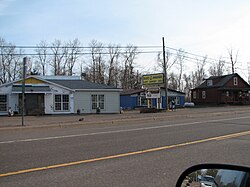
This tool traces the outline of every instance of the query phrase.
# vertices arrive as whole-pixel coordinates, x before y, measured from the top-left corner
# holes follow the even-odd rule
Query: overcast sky
[[[85,47],[93,39],[106,43],[115,43],[123,45],[129,44],[140,45],[162,45],[162,37],[165,36],[166,46],[177,48],[181,48],[189,52],[201,55],[207,55],[212,58],[218,58],[221,56],[227,56],[227,48],[232,47],[235,51],[239,50],[239,59],[241,68],[247,69],[247,62],[250,62],[250,52],[249,48],[250,38],[250,0],[125,0],[50,0],[0,0],[0,37],[3,37],[6,41],[14,43],[17,45],[36,45],[42,40],[49,42],[59,39],[65,41],[71,40],[77,37]],[[247,70],[243,73],[247,74]]]

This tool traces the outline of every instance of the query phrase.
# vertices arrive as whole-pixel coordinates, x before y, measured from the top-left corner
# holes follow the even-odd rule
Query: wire
[[[70,48],[87,49],[98,48],[103,49],[116,48],[125,49],[133,47],[138,48],[160,48],[163,46],[132,46],[134,45],[128,46],[78,46],[74,47],[70,46],[13,46],[5,45],[7,46],[2,46],[0,47],[7,48],[14,48],[12,47],[23,49],[41,49],[46,48],[51,49],[56,48],[61,49]]]
[[[62,49],[68,49],[72,48],[81,49],[93,49],[91,48],[100,49],[109,49],[113,47],[114,48],[123,49],[127,49],[133,47],[137,48],[138,49],[158,48],[162,49],[162,46],[154,46],[156,45],[148,46],[132,46],[134,45],[128,46],[93,46],[79,46],[75,47],[65,46],[30,46],[18,46],[5,45],[0,47],[7,48],[13,48],[13,47],[21,49],[55,49],[53,48]],[[183,53],[202,58],[206,58],[205,57],[208,59],[215,60],[217,61],[217,59],[206,57],[208,56],[204,56],[188,52],[184,50],[183,49]],[[172,48],[174,47],[169,47],[165,46],[166,49],[175,50],[173,51],[180,52],[181,48],[180,49]],[[28,55],[34,55],[32,54],[25,54]],[[160,50],[159,52],[161,52]]]
[[[106,46],[98,46],[94,47],[88,46],[79,46],[75,47],[65,46],[23,46],[4,45],[6,46],[0,46],[2,48],[12,48],[14,47],[20,49],[51,49],[55,48],[62,49],[69,49],[73,48],[78,49],[93,49],[91,48],[100,49],[108,49],[112,48],[117,49],[115,48],[122,49],[128,49],[132,47],[139,49],[147,49],[158,48],[162,48],[162,46],[155,46],[157,45],[148,46],[142,45],[144,46],[132,46],[134,45],[128,46],[112,46],[114,47]],[[211,58],[206,55],[207,56],[204,56],[185,51],[186,50],[180,51],[183,49],[178,49],[171,47],[165,46],[165,48],[174,51],[178,52],[176,53],[171,53],[171,54],[176,56],[177,57],[179,52],[181,52],[184,54],[183,57],[197,61],[201,61],[206,58],[206,62],[211,63],[218,62],[220,59]],[[160,50],[158,51],[139,51],[138,54],[149,54],[162,53],[162,51]],[[39,56],[39,54],[35,53],[25,53],[21,55],[35,56]],[[81,52],[76,54],[81,55],[90,55],[94,53],[89,52]],[[96,52],[93,54],[96,54],[107,55],[111,53],[105,52],[99,52],[101,53]],[[48,53],[45,55],[49,56],[56,55],[52,53]],[[123,51],[119,53],[121,54],[125,54],[125,52]],[[20,54],[11,54],[13,55],[20,56]],[[226,62],[224,63],[231,64],[231,62]],[[56,54],[62,56],[64,54]],[[226,57],[222,57],[223,60]],[[190,55],[193,56],[195,57],[190,57]]]

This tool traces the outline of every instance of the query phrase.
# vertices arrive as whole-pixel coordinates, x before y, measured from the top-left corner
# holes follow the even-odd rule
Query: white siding
[[[75,103],[74,108],[75,114],[77,110],[80,109],[80,112],[83,113],[91,113],[91,94],[90,96],[89,92],[75,92],[74,97],[74,101]]]
[[[15,111],[19,112],[19,108],[21,107],[19,104],[19,95],[17,94],[10,94],[8,100],[9,98],[9,108],[10,106],[12,110]]]
[[[105,101],[106,107],[105,107],[109,114],[110,113],[119,113],[120,111],[120,92],[111,92],[107,94],[106,93]]]
[[[67,114],[74,113],[74,95],[69,90],[63,89],[59,87],[52,85],[50,85],[50,88],[52,93],[46,93],[45,96],[44,100],[45,104],[45,114]],[[69,111],[55,111],[54,108],[54,95],[56,95],[57,94],[68,94],[69,96]]]
[[[46,93],[45,96],[44,100],[45,104],[44,102],[45,106],[45,114],[53,114],[53,106],[54,108],[53,99],[53,94],[49,93]]]
[[[101,113],[119,113],[120,111],[120,94],[119,92],[99,91],[101,92],[93,91],[78,91],[80,92],[75,92],[74,98],[75,102],[75,108],[74,106],[75,114],[77,110],[80,109],[81,113],[96,113],[96,110],[92,110],[91,95],[104,95],[105,104],[104,104],[105,106],[103,110],[101,110]]]
[[[11,95],[12,89],[12,85],[6,85],[8,86],[4,86],[0,87],[0,94],[7,95],[7,110],[8,108],[9,107],[10,107],[13,109],[11,110],[15,109],[11,107],[16,105],[15,104],[13,100],[12,102],[12,93]],[[8,113],[7,111],[5,112],[0,112],[0,115],[7,115]]]

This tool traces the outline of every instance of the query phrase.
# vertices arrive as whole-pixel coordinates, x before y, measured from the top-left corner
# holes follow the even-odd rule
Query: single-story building
[[[148,89],[136,89],[124,90],[121,92],[120,101],[120,106],[124,109],[132,109],[136,108],[147,107],[148,105],[148,99],[150,99],[151,106],[149,107],[156,108],[166,109],[166,105],[165,88],[160,87],[162,88],[158,89],[154,89],[149,91]],[[170,105],[172,100],[175,100],[176,106],[179,107],[183,107],[185,102],[185,93],[177,91],[172,89],[168,89],[167,96],[168,94],[168,102]]]
[[[212,76],[205,80],[202,84],[195,88],[191,90],[191,97],[192,101],[196,104],[250,104],[250,85],[240,76],[237,73],[233,73],[235,74],[231,74],[222,76]]]
[[[95,113],[99,108],[101,113],[120,113],[120,89],[102,84],[92,83],[75,76],[30,76],[25,79],[25,105],[24,110],[26,115],[57,114],[93,113]],[[10,107],[15,113],[22,113],[22,80],[18,80],[7,84],[0,85],[0,115],[7,115]]]

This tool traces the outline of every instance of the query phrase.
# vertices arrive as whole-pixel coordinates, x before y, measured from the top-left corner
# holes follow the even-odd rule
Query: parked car
[[[198,177],[199,183],[200,181],[200,186],[203,187],[212,187],[214,184],[214,177],[208,175],[204,176],[199,175]]]
[[[194,107],[196,105],[192,102],[185,102],[184,105],[184,107]]]

